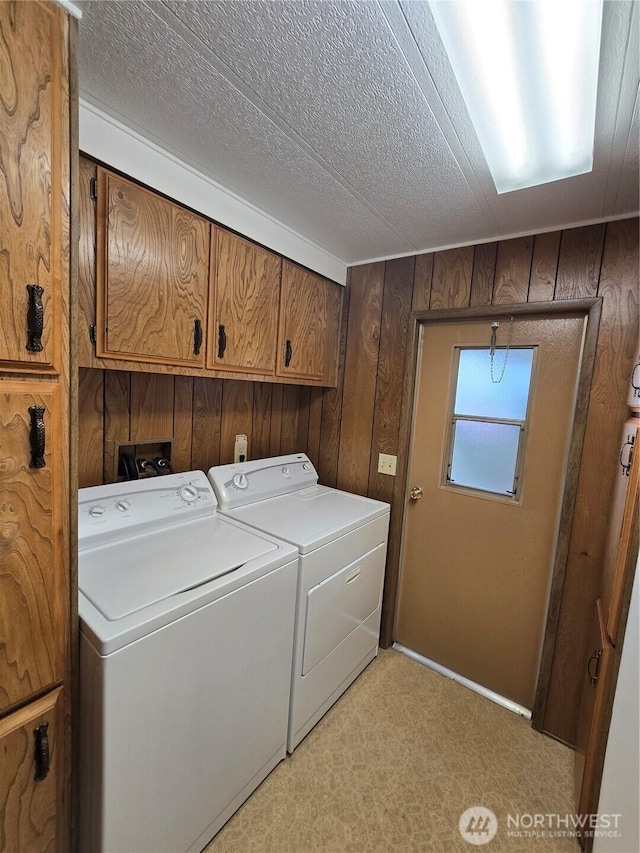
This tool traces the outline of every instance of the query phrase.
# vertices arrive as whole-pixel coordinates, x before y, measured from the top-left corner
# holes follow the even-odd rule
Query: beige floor
[[[431,853],[462,851],[579,851],[574,838],[508,836],[507,816],[573,812],[572,751],[532,730],[527,721],[392,650],[377,658],[287,760],[283,761],[206,848],[207,853]],[[491,808],[498,818],[498,833],[487,845],[476,846],[463,841],[457,828],[461,813],[476,804]]]

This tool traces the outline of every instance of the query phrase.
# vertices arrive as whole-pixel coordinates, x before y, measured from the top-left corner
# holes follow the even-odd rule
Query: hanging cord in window
[[[492,383],[497,384],[501,383],[504,376],[508,360],[509,353],[513,337],[514,323],[514,317],[511,315],[509,333],[502,366],[499,378],[494,378],[494,362],[496,346],[497,332],[500,324],[496,321],[492,322],[491,327],[490,354],[490,375]]]

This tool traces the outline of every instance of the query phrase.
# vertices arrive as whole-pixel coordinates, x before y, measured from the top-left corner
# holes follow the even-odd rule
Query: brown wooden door
[[[0,714],[63,679],[69,620],[68,581],[65,574],[63,531],[63,513],[68,510],[64,487],[66,473],[61,470],[62,436],[58,387],[43,383],[0,380]],[[45,449],[42,460],[34,460],[31,407],[42,407]],[[44,461],[44,467],[31,467],[34,461]]]
[[[63,251],[68,236],[69,218],[67,190],[69,146],[67,65],[65,16],[59,8],[36,3],[4,2],[0,4],[0,35],[2,60],[0,110],[0,291],[0,363],[7,369],[60,370],[60,331],[65,258]]]
[[[221,229],[212,228],[211,250],[212,318],[209,324],[208,367],[274,375],[277,340],[278,311],[280,288],[281,259],[272,253]]]
[[[456,353],[462,347],[489,347],[490,321],[426,325],[423,330],[408,486],[422,488],[423,499],[407,501],[396,639],[401,644],[456,673],[530,710],[533,706],[550,579],[553,564],[585,321],[583,317],[516,320],[511,333],[508,320],[501,322],[500,334],[503,347],[512,333],[512,346],[534,349],[529,409],[522,438],[522,468],[516,496],[463,488],[448,480],[449,437],[451,433]],[[503,364],[504,350],[496,350],[496,380]],[[488,444],[475,453],[494,458]]]
[[[205,366],[204,338],[209,265],[209,223],[181,207],[131,182],[98,168],[97,309],[97,355],[145,362]]]
[[[66,798],[64,787],[64,725],[62,688],[58,688],[27,706],[0,720],[0,835],[0,850],[10,853],[38,853],[69,850],[66,836],[63,805]]]
[[[277,375],[319,380],[318,384],[335,385],[342,302],[342,287],[283,260],[278,347]]]

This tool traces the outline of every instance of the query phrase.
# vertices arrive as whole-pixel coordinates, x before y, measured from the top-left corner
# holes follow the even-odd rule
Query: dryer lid
[[[231,517],[271,534],[298,547],[302,555],[389,512],[390,504],[320,485],[313,486],[229,511]]]
[[[219,515],[191,521],[160,531],[143,535],[93,549],[80,554],[79,567],[79,590],[106,620],[115,621],[131,615],[165,599],[169,609],[172,601],[181,595],[235,570],[252,560],[278,550],[278,545],[255,532],[240,528]]]

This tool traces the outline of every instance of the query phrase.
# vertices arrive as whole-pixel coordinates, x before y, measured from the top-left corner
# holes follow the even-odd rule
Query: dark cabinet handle
[[[224,325],[219,325],[218,330],[218,357],[223,358],[226,350],[227,342],[227,338]]]
[[[203,338],[201,321],[197,317],[194,321],[194,344],[193,351],[194,355],[199,355],[202,343]]]
[[[45,444],[46,440],[44,418],[45,407],[36,405],[28,408],[31,416],[31,428],[30,435],[32,460],[31,458],[30,467],[37,468],[42,468],[46,465],[44,457],[45,453]]]
[[[28,298],[29,302],[27,319],[28,341],[26,347],[27,350],[33,352],[41,352],[43,348],[41,340],[43,332],[44,320],[44,309],[42,298],[44,291],[42,287],[36,284],[27,284]]]
[[[48,723],[43,723],[34,730],[35,740],[35,763],[36,767],[35,778],[36,781],[41,781],[45,779],[49,772],[50,766],[50,754],[48,734]]]
[[[587,671],[591,684],[594,685],[597,683],[599,674],[599,667],[602,654],[602,650],[598,648],[591,657],[588,662]],[[595,663],[594,671],[592,673],[592,662],[596,662]]]
[[[285,345],[285,354],[284,367],[288,367],[290,364],[292,356],[292,346],[290,340],[286,340]]]

